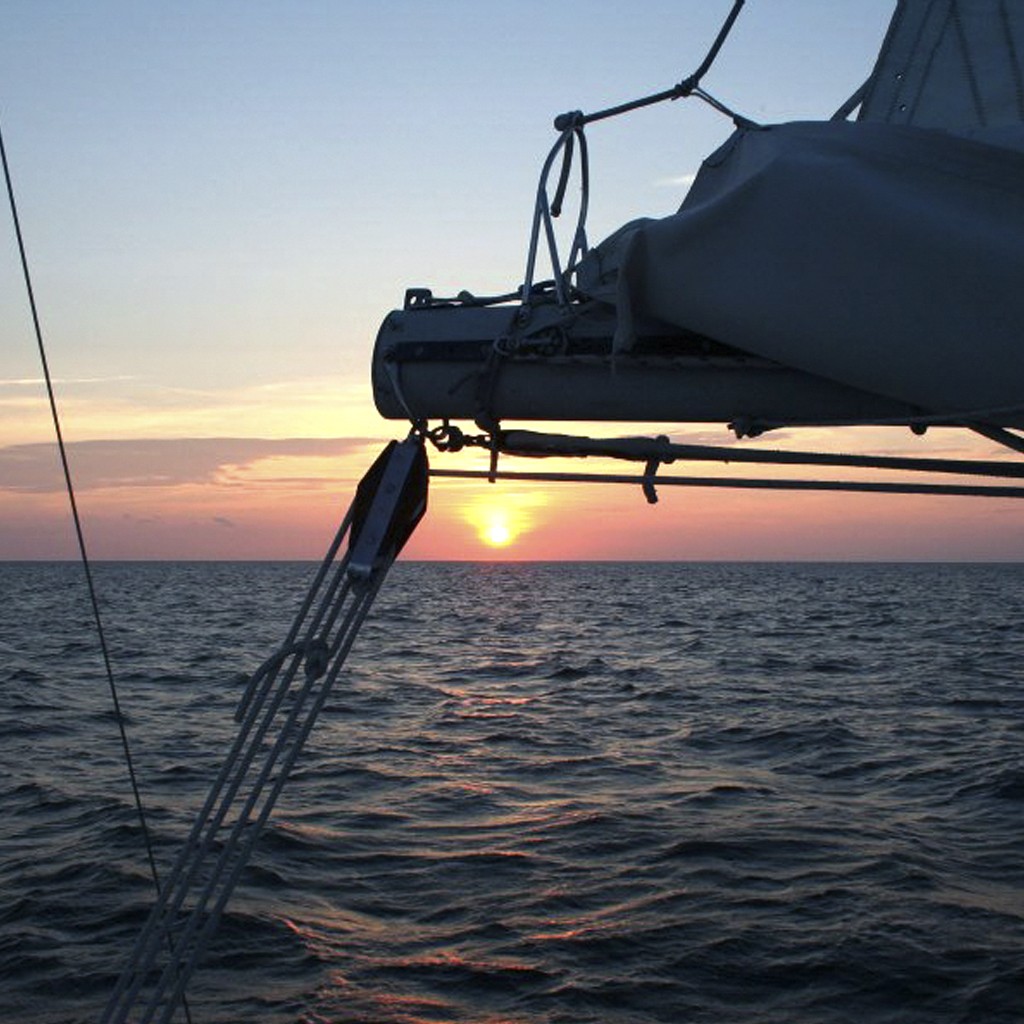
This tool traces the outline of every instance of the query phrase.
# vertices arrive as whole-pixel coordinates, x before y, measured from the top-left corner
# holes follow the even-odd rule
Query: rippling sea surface
[[[401,564],[387,581],[189,993],[194,1021],[528,1024],[943,1022],[1021,1022],[1024,1012],[1024,565],[520,564]],[[96,1020],[152,902],[151,885],[82,579],[77,565],[0,564],[0,1020],[33,1024]],[[113,660],[159,866],[169,866],[234,732],[233,713],[248,674],[280,643],[314,570],[307,564],[107,563],[95,569]]]

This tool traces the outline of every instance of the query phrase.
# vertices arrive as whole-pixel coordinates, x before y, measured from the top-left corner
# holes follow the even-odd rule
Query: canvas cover
[[[630,349],[635,315],[651,316],[783,364],[913,405],[925,412],[957,414],[1024,406],[1024,136],[1020,127],[979,128],[971,138],[909,125],[834,121],[793,123],[738,131],[707,160],[677,215],[630,223],[587,255],[577,277],[582,291],[617,307],[616,348]]]

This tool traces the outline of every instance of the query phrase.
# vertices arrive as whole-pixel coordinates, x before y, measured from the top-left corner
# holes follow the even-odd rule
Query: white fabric
[[[1024,153],[1008,147],[910,126],[837,121],[795,123],[738,132],[706,161],[680,211],[671,217],[628,224],[589,255],[578,273],[581,290],[618,306],[617,348],[630,348],[635,316],[653,317],[792,367],[940,413],[1024,406]]]

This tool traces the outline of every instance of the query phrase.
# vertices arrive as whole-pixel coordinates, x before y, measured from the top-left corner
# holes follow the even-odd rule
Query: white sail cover
[[[630,349],[635,316],[651,316],[800,370],[917,406],[922,412],[972,418],[992,411],[1024,408],[1024,11],[1024,0],[900,0],[871,78],[861,92],[859,121],[808,122],[742,129],[706,161],[679,212],[671,218],[631,222],[592,252],[578,271],[581,291],[617,305],[617,349]]]

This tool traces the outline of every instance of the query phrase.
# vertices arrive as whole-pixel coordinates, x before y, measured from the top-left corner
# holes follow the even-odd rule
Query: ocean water
[[[1022,1022],[1024,1014],[1024,565],[470,564],[399,564],[392,572],[188,995],[195,1022],[627,1024],[699,1022],[777,1024]],[[0,564],[0,1020],[32,1024],[96,1020],[146,915],[153,894],[79,567],[72,564]],[[307,564],[113,564],[95,568],[113,661],[160,868],[168,867],[222,758],[246,676],[279,644],[314,570]]]

